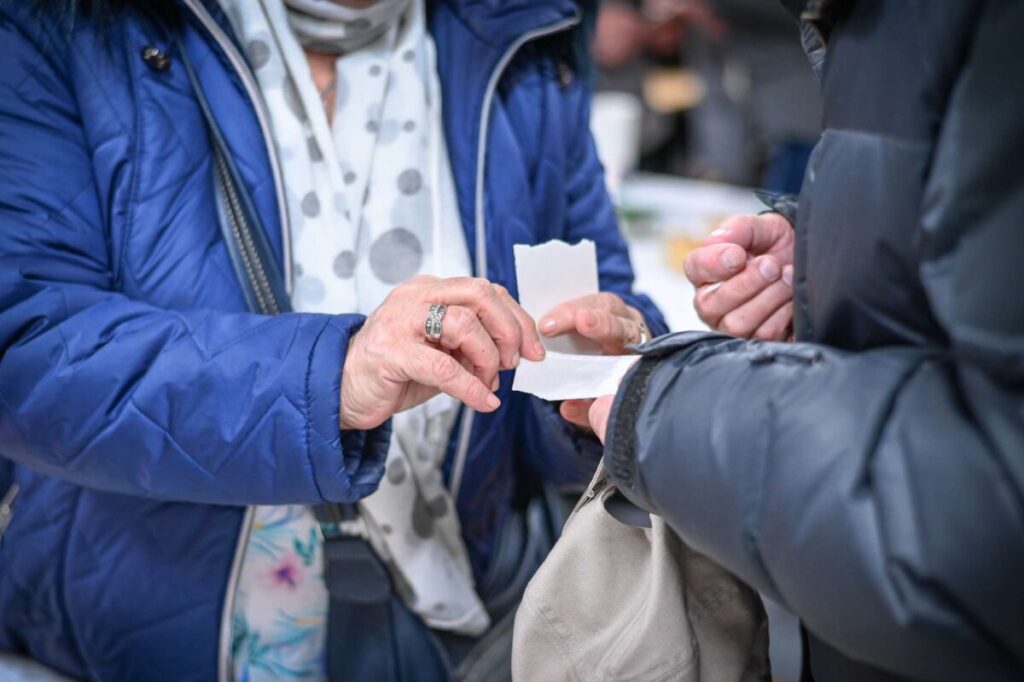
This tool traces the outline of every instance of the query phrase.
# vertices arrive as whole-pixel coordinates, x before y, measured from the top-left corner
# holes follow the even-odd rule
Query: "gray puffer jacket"
[[[797,211],[796,344],[768,344],[694,333],[657,338],[623,384],[612,412],[605,457],[614,476],[635,503],[666,518],[685,540],[800,615],[810,635],[811,666],[817,681],[845,679],[1024,680],[1024,3],[1019,0],[860,0],[840,3],[814,0],[800,6],[806,46],[822,78],[825,131],[811,159]]]

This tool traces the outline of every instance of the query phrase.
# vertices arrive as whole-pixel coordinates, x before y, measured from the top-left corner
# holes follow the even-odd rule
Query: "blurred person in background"
[[[799,189],[810,152],[820,133],[821,119],[821,98],[818,83],[800,46],[799,30],[781,3],[761,0],[708,0],[710,8],[725,28],[719,35],[697,31],[686,44],[686,63],[700,75],[705,85],[705,97],[689,116],[689,173],[695,176],[784,193],[796,193]]]
[[[690,69],[697,77],[692,86],[695,95],[678,100],[686,106],[695,99],[695,107],[676,114],[657,111],[646,101],[640,167],[651,171],[677,173],[791,194],[799,189],[808,154],[820,131],[820,98],[816,81],[799,44],[799,31],[782,4],[755,0],[617,0],[601,5],[592,51],[599,68],[598,90],[628,92],[644,100],[646,81],[659,66]]]
[[[684,540],[799,616],[807,633],[809,675],[818,682],[857,680],[1022,680],[1024,674],[1024,300],[1018,293],[1024,284],[1024,89],[1008,87],[1007,75],[1024,71],[1018,40],[1024,29],[1024,4],[1014,0],[950,3],[909,3],[896,0],[792,0],[787,3],[801,20],[807,53],[822,81],[826,130],[813,152],[799,201],[780,200],[775,213],[731,219],[687,260],[687,274],[697,287],[696,309],[719,334],[692,332],[656,339],[642,349],[645,357],[624,380],[617,398],[594,401],[589,421],[606,439],[605,461],[621,490],[638,506],[662,516]],[[787,339],[792,322],[796,343],[766,343],[745,338]]]
[[[598,69],[595,85],[599,100],[603,92],[630,93],[641,106],[643,112],[639,154],[639,165],[646,170],[661,172],[678,172],[682,170],[680,151],[685,142],[685,131],[677,112],[660,110],[647,99],[647,82],[650,75],[661,67],[678,68],[681,53],[680,48],[691,26],[717,36],[721,31],[721,25],[702,0],[613,0],[601,4],[591,49]]]
[[[563,422],[555,406],[512,391],[498,372],[543,355],[533,323],[514,302],[512,244],[589,238],[597,244],[602,294],[580,302],[555,333],[576,330],[615,353],[665,326],[648,300],[631,292],[632,273],[591,140],[580,7],[570,1],[526,0],[496,4],[409,1],[27,2],[0,1],[0,536],[0,650],[27,656],[74,678],[111,680],[452,679],[465,659],[481,680],[508,676],[509,619],[524,584],[557,533],[541,488],[585,484],[600,453],[595,441]]]

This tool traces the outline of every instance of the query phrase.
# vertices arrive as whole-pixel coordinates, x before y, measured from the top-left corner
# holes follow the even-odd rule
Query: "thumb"
[[[606,430],[610,412],[614,399],[614,395],[608,395],[595,400],[591,406],[589,412],[589,416],[591,427],[603,444],[605,441]]]

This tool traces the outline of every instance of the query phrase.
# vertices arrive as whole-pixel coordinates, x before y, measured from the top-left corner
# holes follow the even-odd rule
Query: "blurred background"
[[[606,180],[629,242],[639,288],[650,294],[665,313],[672,330],[704,328],[692,306],[694,290],[682,273],[683,258],[728,215],[763,211],[765,207],[753,194],[754,188],[780,193],[798,193],[811,149],[818,137],[821,117],[818,83],[800,46],[799,27],[777,0],[606,0],[601,5],[591,52],[598,67],[591,125],[606,172]],[[776,681],[797,682],[801,674],[800,637],[796,618],[768,599],[773,676]]]
[[[819,134],[821,113],[817,81],[802,50],[797,24],[778,0],[607,0],[602,1],[591,50],[597,65],[592,127],[611,192],[630,242],[640,287],[653,295],[676,330],[702,327],[692,308],[692,289],[682,275],[682,259],[726,216],[740,212],[759,212],[765,209],[751,191],[756,188],[781,193],[798,193],[810,151]]]

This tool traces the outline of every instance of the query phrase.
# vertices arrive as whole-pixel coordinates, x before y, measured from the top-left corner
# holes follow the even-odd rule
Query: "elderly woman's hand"
[[[602,352],[607,355],[625,355],[627,346],[649,340],[650,335],[641,313],[627,304],[618,296],[609,292],[601,292],[559,305],[544,316],[540,322],[541,334],[552,337],[571,332],[575,332],[597,342]],[[588,413],[592,400],[568,400],[561,403],[560,414],[567,420],[583,428],[590,427]]]
[[[539,324],[541,334],[547,337],[554,337],[568,333],[575,332],[598,343],[603,354],[608,355],[626,354],[626,347],[649,339],[650,335],[641,312],[626,304],[618,295],[608,292],[601,292],[561,304],[542,317]]]
[[[446,279],[420,275],[395,288],[351,340],[342,373],[340,428],[365,430],[376,427],[396,413],[422,403],[441,392],[451,395],[477,411],[490,412],[498,408],[501,402],[493,392],[498,387],[498,370],[516,368],[521,356],[533,360],[543,360],[544,352],[532,320],[504,288],[483,279],[463,277]],[[437,343],[427,340],[425,326],[431,306],[437,304],[447,305]]]

